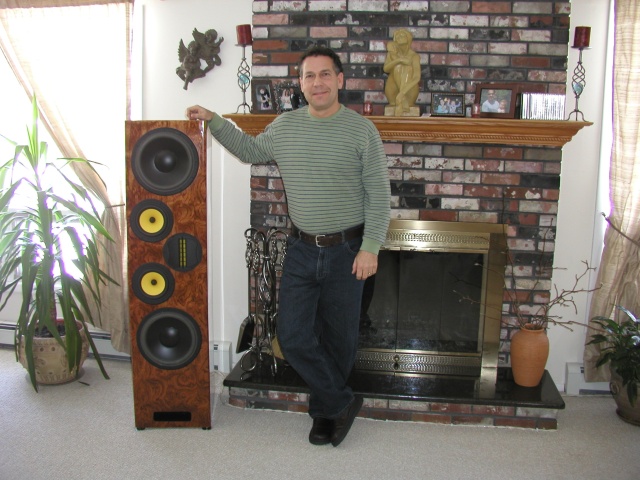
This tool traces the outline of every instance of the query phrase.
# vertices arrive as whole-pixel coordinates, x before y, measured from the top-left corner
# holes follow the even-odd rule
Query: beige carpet
[[[393,479],[588,479],[635,480],[640,478],[640,428],[625,423],[617,417],[611,397],[566,397],[566,409],[560,412],[557,431],[392,422],[356,419],[349,435],[339,447],[310,445],[307,440],[310,418],[301,414],[245,410],[226,405],[224,396],[215,396],[213,429],[148,429],[140,432],[134,428],[130,363],[108,360],[105,365],[112,379],[104,381],[93,359],[86,362],[81,383],[43,387],[37,395],[28,382],[25,370],[14,359],[12,350],[0,348],[0,480],[145,479],[253,479],[257,480],[318,479]],[[215,376],[212,383],[219,389],[221,378]]]

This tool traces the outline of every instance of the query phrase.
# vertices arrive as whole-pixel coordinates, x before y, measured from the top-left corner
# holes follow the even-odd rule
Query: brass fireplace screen
[[[506,251],[505,225],[495,224],[399,220],[391,220],[386,242],[380,252],[378,273],[365,283],[356,369],[383,373],[456,375],[495,378],[498,360]]]

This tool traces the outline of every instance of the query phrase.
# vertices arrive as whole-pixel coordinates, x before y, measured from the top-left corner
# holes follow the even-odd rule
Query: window
[[[106,210],[108,227],[117,242],[107,245],[108,252],[103,257],[107,273],[123,285],[122,275],[124,216],[124,122],[128,119],[129,61],[132,0],[116,0],[95,3],[82,0],[62,2],[44,0],[19,3],[32,8],[0,8],[0,48],[3,54],[0,59],[0,131],[10,139],[19,141],[25,138],[25,127],[30,121],[30,103],[25,90],[35,93],[56,138],[56,142],[51,140],[44,128],[39,129],[42,140],[47,140],[51,157],[80,156],[104,165],[96,168],[107,185],[106,190],[99,185],[100,195],[112,205]],[[111,286],[103,291],[102,326],[124,344],[122,322],[126,320],[124,294],[122,286]],[[11,146],[0,145],[0,152],[4,159],[13,154]],[[18,66],[18,78],[13,77],[14,72],[8,65]],[[83,183],[96,181],[83,175]],[[54,151],[57,143],[62,153]],[[11,312],[3,312],[3,317],[9,317]]]

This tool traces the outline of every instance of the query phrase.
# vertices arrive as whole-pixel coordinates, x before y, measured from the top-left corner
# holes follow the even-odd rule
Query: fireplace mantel
[[[369,116],[380,132],[383,141],[410,141],[440,143],[464,143],[506,145],[519,145],[561,147],[570,141],[583,127],[592,125],[592,122],[527,120],[455,117],[405,117]],[[268,114],[225,114],[224,117],[232,121],[245,132],[251,135],[258,135],[277,116]]]

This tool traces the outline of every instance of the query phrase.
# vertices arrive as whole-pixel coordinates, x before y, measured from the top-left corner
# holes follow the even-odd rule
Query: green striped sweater
[[[377,254],[386,237],[390,216],[390,190],[386,159],[379,133],[372,122],[359,114],[343,106],[337,113],[327,118],[319,118],[311,115],[306,107],[280,115],[257,137],[248,136],[216,114],[208,126],[212,134],[223,146],[244,163],[258,164],[276,161],[285,187],[290,218],[300,230],[313,234],[325,234],[340,231],[364,223],[365,229],[362,249]]]

